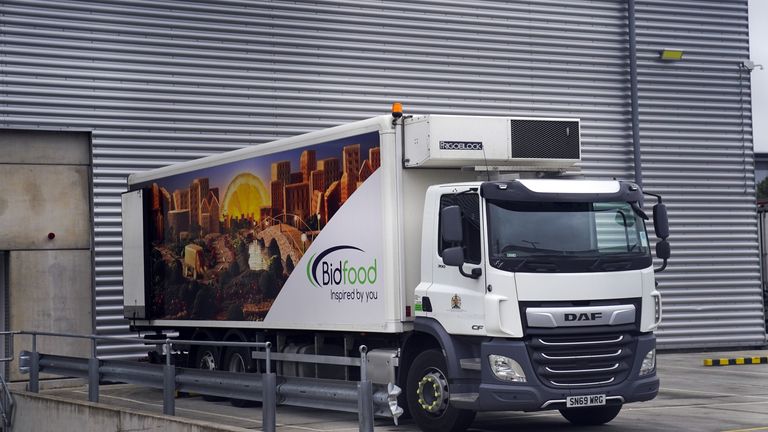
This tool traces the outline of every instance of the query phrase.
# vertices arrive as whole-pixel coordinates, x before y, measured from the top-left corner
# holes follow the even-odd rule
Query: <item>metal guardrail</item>
[[[15,400],[8,387],[5,376],[0,375],[0,387],[2,387],[2,392],[0,395],[0,417],[2,421],[2,430],[6,431],[10,430],[13,420],[15,412]],[[8,352],[5,353],[5,357],[0,358],[0,363],[4,364],[4,365],[14,360],[14,348],[13,346],[14,338],[13,336],[19,332],[7,331],[1,331],[0,335],[5,343],[5,338],[8,338]]]
[[[375,388],[368,378],[366,345],[359,346],[360,358],[309,355],[292,361],[326,364],[355,365],[360,367],[360,382],[297,377],[279,377],[271,370],[272,359],[271,342],[226,342],[171,339],[157,340],[136,338],[27,331],[5,332],[10,335],[27,335],[32,337],[32,351],[20,353],[20,370],[30,374],[29,392],[39,392],[39,373],[88,379],[88,401],[99,402],[99,386],[101,382],[120,382],[161,389],[163,393],[163,413],[175,416],[175,391],[206,394],[262,402],[262,425],[264,431],[276,431],[276,407],[279,397],[282,404],[346,411],[358,413],[360,431],[372,432],[374,415],[386,415],[396,420],[403,410],[396,404],[400,389],[392,384]],[[174,346],[190,346],[263,348],[266,367],[264,373],[241,373],[176,367],[172,361]],[[163,346],[165,354],[165,365],[132,361],[99,359],[96,350],[97,340],[116,340]],[[88,358],[43,354],[38,351],[37,340],[40,336],[86,339],[91,340],[91,354]]]

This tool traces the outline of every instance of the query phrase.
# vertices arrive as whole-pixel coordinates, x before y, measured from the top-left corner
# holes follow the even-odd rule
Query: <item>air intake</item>
[[[560,159],[567,160],[580,158],[580,126],[578,120],[544,120],[522,119],[511,119],[511,159]]]

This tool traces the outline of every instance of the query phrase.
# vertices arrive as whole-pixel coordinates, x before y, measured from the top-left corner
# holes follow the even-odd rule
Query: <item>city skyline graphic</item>
[[[151,184],[150,234],[152,242],[150,275],[153,304],[150,313],[154,318],[183,319],[262,320],[285,282],[308,247],[336,212],[381,163],[378,131],[198,170],[161,179]]]

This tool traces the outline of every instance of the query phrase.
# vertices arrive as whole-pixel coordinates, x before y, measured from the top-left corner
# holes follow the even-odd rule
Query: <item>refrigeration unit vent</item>
[[[563,120],[547,120],[511,119],[511,159],[580,159],[580,138],[579,121]]]

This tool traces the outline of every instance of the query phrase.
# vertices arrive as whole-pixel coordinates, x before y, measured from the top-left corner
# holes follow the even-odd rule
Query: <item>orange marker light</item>
[[[402,117],[403,113],[402,103],[396,102],[392,104],[392,117],[394,118],[398,118]]]

